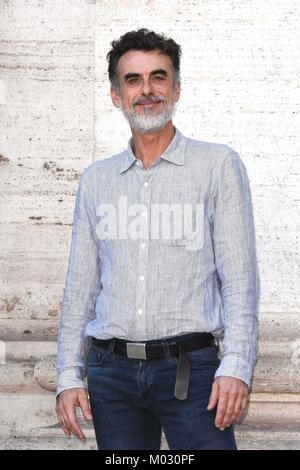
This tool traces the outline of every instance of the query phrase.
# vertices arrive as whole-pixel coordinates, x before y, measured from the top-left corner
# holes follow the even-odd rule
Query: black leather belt
[[[174,395],[178,399],[182,400],[187,398],[191,363],[189,357],[184,352],[191,351],[205,347],[214,346],[218,349],[214,336],[210,333],[193,333],[183,335],[170,337],[166,339],[151,340],[142,342],[135,342],[117,338],[113,338],[106,340],[92,338],[92,343],[96,346],[107,349],[113,341],[113,352],[125,356],[129,358],[147,360],[166,359],[166,354],[164,344],[168,344],[170,355],[178,357],[178,362]]]

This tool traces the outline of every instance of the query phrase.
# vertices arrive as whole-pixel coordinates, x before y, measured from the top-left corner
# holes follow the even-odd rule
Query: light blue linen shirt
[[[62,305],[58,339],[57,362],[57,396],[62,390],[85,386],[86,360],[92,337],[103,339],[116,337],[133,341],[145,341],[194,332],[210,332],[217,338],[223,339],[223,355],[215,376],[231,376],[241,379],[249,386],[256,358],[257,328],[257,308],[260,291],[260,283],[257,262],[254,223],[249,182],[245,166],[237,152],[227,145],[196,140],[186,137],[175,127],[174,137],[163,153],[146,170],[132,152],[132,137],[125,151],[93,163],[84,169],[80,177],[75,203],[69,260]],[[175,236],[153,235],[158,220],[154,216],[153,208],[165,204],[178,204],[182,207],[193,203],[192,220],[199,215],[196,241],[191,236],[193,231],[175,232],[176,218],[170,219]],[[104,236],[105,217],[99,208],[103,203],[116,208],[115,222],[124,228],[132,219],[134,205],[138,204],[148,224],[142,224],[139,237],[131,235]]]

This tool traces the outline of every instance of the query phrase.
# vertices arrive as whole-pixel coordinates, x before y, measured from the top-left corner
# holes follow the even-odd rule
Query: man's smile
[[[162,102],[162,100],[155,101],[147,100],[149,101],[145,101],[136,103],[136,105],[143,106],[153,105],[158,104]]]

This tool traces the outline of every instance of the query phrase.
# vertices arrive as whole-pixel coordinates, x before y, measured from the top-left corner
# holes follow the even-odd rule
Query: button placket
[[[158,159],[154,165],[146,170],[142,167],[142,163],[138,162],[135,166],[135,170],[141,182],[140,191],[140,198],[139,203],[145,206],[145,211],[142,212],[142,217],[147,218],[147,231],[142,235],[142,239],[138,240],[138,264],[136,288],[136,309],[139,323],[138,327],[141,331],[145,331],[148,329],[146,320],[147,314],[147,284],[148,276],[149,254],[150,223],[151,209],[151,181],[157,172],[160,161]]]
[[[143,241],[139,240],[138,243],[139,257],[138,255],[137,287],[136,298],[137,312],[139,316],[139,326],[144,328],[146,324],[147,294],[147,283],[148,261],[148,249],[147,251],[148,242],[149,226],[147,223],[147,232],[142,234]],[[149,188],[149,182],[147,181],[148,184],[142,183],[140,190],[140,203],[145,206],[146,210],[142,212],[142,217],[148,218],[150,203],[151,200]]]

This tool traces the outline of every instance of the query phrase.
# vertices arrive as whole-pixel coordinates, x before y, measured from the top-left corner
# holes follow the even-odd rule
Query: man
[[[257,307],[260,286],[256,258],[254,228],[249,182],[246,169],[237,152],[227,145],[194,140],[184,136],[172,123],[173,112],[180,95],[180,46],[173,40],[144,29],[127,33],[113,43],[108,55],[112,102],[122,110],[133,132],[126,151],[92,164],[83,170],[77,192],[69,264],[64,295],[58,345],[57,415],[66,435],[76,434],[84,442],[85,437],[76,419],[75,408],[80,407],[85,418],[94,422],[98,449],[160,449],[162,428],[170,449],[237,449],[232,424],[241,418],[247,405],[252,371],[256,357]],[[218,339],[224,334],[224,353],[221,361],[218,356]],[[84,380],[87,374],[90,408]]]

